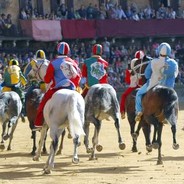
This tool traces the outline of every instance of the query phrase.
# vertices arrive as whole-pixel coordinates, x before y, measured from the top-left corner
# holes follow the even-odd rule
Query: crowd
[[[31,0],[27,0],[25,3],[25,6],[20,9],[19,19],[23,20],[36,19],[60,20],[71,19],[79,19],[83,20],[90,19],[98,19],[103,20],[107,19],[126,20],[133,20],[137,21],[145,19],[171,19],[184,18],[184,10],[180,6],[175,10],[169,6],[165,7],[163,3],[160,3],[160,7],[157,9],[153,9],[148,3],[145,7],[141,9],[137,3],[133,2],[123,9],[121,5],[114,2],[110,0],[105,3],[101,3],[99,7],[96,3],[95,5],[91,3],[87,6],[82,4],[79,9],[75,9],[72,7],[68,7],[63,3],[58,5],[57,9],[50,12],[39,12],[37,8],[32,6]],[[16,36],[22,31],[17,29],[18,26],[12,23],[11,16],[12,16],[9,12],[6,16],[6,14],[2,13],[0,19],[0,33],[4,36]]]
[[[173,10],[173,8],[169,6],[165,7],[163,3],[160,3],[160,7],[156,10],[154,9],[148,4],[145,8],[141,9],[139,8],[138,4],[134,3],[134,2],[129,5],[124,9],[123,9],[121,5],[114,2],[110,0],[105,3],[101,3],[99,7],[96,3],[95,5],[91,3],[90,2],[88,6],[86,6],[82,4],[80,8],[78,9],[71,8],[67,7],[64,3],[61,3],[56,10],[51,12],[52,13],[39,13],[37,9],[32,7],[31,1],[28,1],[24,8],[21,9],[20,14],[20,19],[26,20],[27,19],[48,19],[53,20],[53,19],[57,20],[70,19],[80,19],[84,20],[89,19],[99,19],[103,20],[105,19],[132,20],[136,20],[136,21],[144,19],[167,19],[184,18],[184,12],[183,10],[180,6],[177,11]]]
[[[126,87],[125,80],[125,71],[127,67],[129,61],[133,58],[136,51],[139,50],[143,50],[148,56],[155,57],[157,49],[159,43],[156,42],[150,43],[151,42],[145,43],[145,41],[143,46],[139,42],[135,44],[130,43],[128,44],[123,43],[122,40],[114,40],[116,39],[109,40],[107,37],[102,40],[98,41],[94,40],[78,41],[72,41],[68,42],[70,46],[71,52],[71,58],[76,60],[79,64],[80,68],[81,67],[85,59],[90,57],[92,53],[92,46],[96,43],[100,43],[103,47],[103,53],[102,57],[109,62],[108,72],[109,82],[115,89],[120,89]],[[7,65],[8,61],[14,58],[18,60],[21,66],[25,66],[31,59],[35,57],[35,52],[30,52],[26,53],[0,53],[0,71],[3,72],[3,67]],[[184,49],[184,45],[180,41],[171,44],[172,48],[172,58],[175,58],[179,65],[179,74],[177,78],[177,83],[184,84],[184,68],[183,59],[178,55],[178,51]],[[44,50],[48,59],[51,60],[54,58],[54,52],[50,52],[41,48],[39,48]]]

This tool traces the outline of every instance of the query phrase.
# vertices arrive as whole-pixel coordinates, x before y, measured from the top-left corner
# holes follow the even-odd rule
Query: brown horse
[[[135,115],[136,117],[135,108],[135,97],[137,90],[135,90],[127,96],[125,104],[125,109],[127,113],[127,117],[130,127],[130,133],[132,137],[133,142],[132,151],[132,152],[136,152],[138,151],[137,146],[137,137],[141,128],[141,124],[140,122],[136,130],[136,126]],[[144,76],[144,72],[146,67],[150,60],[150,58],[146,57],[143,60],[139,59],[136,60],[134,64],[133,71],[135,74],[136,75],[140,75],[142,79],[142,80],[143,85],[146,81],[146,80]]]
[[[135,94],[137,93],[133,92],[127,99],[126,104],[126,109],[131,129],[131,134],[133,138],[133,144],[132,151],[137,151],[136,143],[139,132],[142,126],[145,138],[147,151],[152,151],[152,148],[158,149],[158,157],[157,164],[162,164],[161,149],[162,142],[161,141],[161,137],[162,133],[163,123],[166,119],[171,124],[171,128],[173,139],[173,148],[178,150],[179,146],[176,140],[176,128],[178,109],[178,98],[177,94],[174,89],[172,89],[168,87],[157,85],[148,91],[143,97],[142,103],[143,109],[143,116],[141,120],[138,125],[136,132],[135,129]],[[134,69],[135,73],[139,72],[138,74],[142,75],[144,72],[147,65],[146,63],[143,68],[141,61],[137,60],[137,63],[134,64]],[[151,132],[151,125],[154,125],[153,139],[152,141],[150,140]]]

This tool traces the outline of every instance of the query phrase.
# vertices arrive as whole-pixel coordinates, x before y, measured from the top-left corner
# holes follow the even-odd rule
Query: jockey
[[[82,93],[82,96],[85,97],[90,87],[95,84],[102,83],[108,83],[108,73],[107,75],[108,62],[104,60],[101,56],[102,56],[102,45],[98,44],[95,44],[92,49],[92,53],[93,55],[89,58],[85,60],[83,65],[82,68],[82,77],[86,79],[86,83],[84,89]]]
[[[43,81],[39,82],[36,78],[32,78],[30,79],[29,77],[29,81],[31,85],[30,86],[26,94],[26,95],[34,89],[37,88],[41,89],[42,92],[46,92],[46,86],[44,82]],[[42,50],[38,50],[36,53],[36,55],[35,59],[38,61],[42,61],[47,60],[45,54],[46,53]],[[27,75],[30,71],[32,68],[31,63],[32,62],[28,63],[24,70],[25,77],[27,77]]]
[[[135,54],[136,58],[134,58],[129,64],[128,62],[128,67],[125,72],[125,81],[129,86],[122,95],[121,98],[120,104],[120,108],[121,118],[124,119],[125,119],[125,102],[128,95],[137,88],[141,86],[142,86],[142,82],[141,77],[140,77],[134,73],[133,68],[134,68],[134,64],[137,59],[143,59],[144,55],[145,54],[141,51],[138,51],[135,53],[139,52],[143,53],[143,55],[137,54],[137,55]],[[143,57],[140,57],[141,56]]]
[[[169,87],[174,88],[175,80],[178,74],[178,66],[177,62],[173,59],[170,58],[171,52],[171,48],[169,44],[164,42],[165,43],[160,44],[158,48],[158,51],[159,57],[154,59],[150,62],[146,68],[145,72],[145,76],[147,80],[147,81],[138,91],[136,95],[136,104],[135,106],[136,110],[136,114],[135,121],[140,121],[143,114],[142,109],[142,105],[141,103],[142,99],[142,95],[144,95],[147,91],[153,87],[158,84]]]
[[[22,111],[21,118],[22,116],[22,121],[25,122],[24,116],[25,114],[25,95],[23,90],[22,89],[27,83],[27,81],[21,70],[19,66],[19,62],[15,59],[13,59],[9,61],[9,66],[5,68],[4,75],[3,74],[4,82],[2,84],[3,87],[2,92],[10,91],[14,91],[18,93],[22,102],[23,108],[22,106]]]
[[[35,120],[34,124],[36,128],[35,130],[40,130],[40,126],[41,128],[43,124],[43,110],[46,103],[58,89],[65,89],[76,90],[76,88],[79,84],[81,78],[81,74],[80,69],[78,66],[77,62],[68,57],[70,50],[70,49],[69,45],[65,42],[61,42],[57,45],[57,49],[58,55],[48,66],[46,74],[44,78],[44,82],[48,84],[51,84],[49,89],[48,90],[45,94],[38,108],[36,120]]]

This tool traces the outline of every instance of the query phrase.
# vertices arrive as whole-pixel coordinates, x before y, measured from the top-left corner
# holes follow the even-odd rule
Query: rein
[[[38,69],[33,71],[35,71],[35,77],[37,77],[38,75],[39,80],[43,81],[43,80],[40,74],[40,70],[44,62],[43,61],[39,67],[38,67],[36,63],[36,67]]]
[[[144,76],[144,73],[141,73],[142,66],[143,66],[149,63],[150,61],[143,62],[141,59],[141,63],[133,67],[133,69],[132,69],[136,75],[140,76]],[[139,69],[138,73],[137,70],[137,69]]]

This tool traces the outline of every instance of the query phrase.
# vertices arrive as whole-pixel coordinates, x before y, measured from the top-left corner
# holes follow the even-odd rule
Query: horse
[[[50,153],[48,157],[47,161],[43,169],[44,170],[44,174],[50,174],[54,166],[54,160],[57,148],[60,135],[64,132],[66,127],[69,127],[72,138],[73,138],[74,150],[72,161],[74,164],[79,163],[79,160],[77,150],[80,143],[80,136],[86,135],[85,134],[83,129],[84,121],[85,103],[83,98],[77,91],[66,89],[61,89],[57,91],[56,91],[46,104],[43,112],[45,124],[49,127],[50,132],[50,136],[52,140],[50,147]],[[36,77],[39,80],[43,81],[43,79],[46,73],[47,68],[49,64],[48,60],[43,61],[39,61],[33,60],[32,63],[32,68],[28,75]],[[45,131],[45,126],[43,126],[42,130]],[[43,140],[44,137],[40,138]]]
[[[84,130],[86,135],[84,139],[84,143],[86,148],[87,153],[91,153],[90,157],[90,161],[96,159],[95,150],[96,149],[100,152],[104,148],[99,143],[99,138],[98,140],[99,133],[101,128],[102,120],[107,119],[110,117],[112,117],[114,121],[114,124],[117,130],[119,147],[122,150],[124,150],[126,146],[122,139],[121,133],[120,130],[120,109],[118,101],[116,94],[116,92],[113,87],[109,84],[96,84],[92,86],[91,86],[85,98],[85,119]],[[95,127],[94,134],[92,140],[93,146],[91,149],[89,146],[89,139],[88,141],[89,133],[89,129],[90,123],[93,123]]]
[[[141,128],[141,123],[138,124],[137,129],[136,128],[136,123],[135,119],[136,115],[135,108],[135,98],[137,90],[138,89],[136,89],[127,96],[125,103],[125,110],[127,113],[127,117],[130,127],[130,135],[131,133],[133,143],[132,148],[132,152],[136,152],[138,151],[137,146],[137,138],[139,134],[139,132]],[[142,84],[146,83],[146,78],[144,77],[144,73],[145,69],[150,61],[150,58],[147,58],[143,60],[142,59],[138,59],[136,60],[132,69],[135,75],[139,75],[141,77],[142,83]]]
[[[157,149],[158,149],[158,155],[157,164],[163,164],[161,153],[161,144],[162,146],[161,137],[162,133],[163,123],[166,119],[171,124],[171,128],[173,139],[173,149],[177,149],[179,148],[179,144],[177,144],[176,137],[176,129],[178,109],[178,98],[177,94],[174,89],[172,89],[168,87],[160,85],[157,85],[152,88],[144,95],[142,100],[143,112],[143,116],[140,122],[139,122],[137,130],[133,133],[133,139],[136,140],[139,134],[139,132],[141,128],[142,127],[145,138],[147,152],[152,152],[152,148]],[[137,63],[136,67],[136,62],[134,70],[136,74],[136,70],[137,71],[141,72],[139,74],[143,75],[144,71],[146,67],[142,67],[141,65]],[[153,137],[152,141],[150,140],[151,130],[151,126],[152,124],[154,128]],[[131,109],[134,110],[134,118],[135,116],[135,97],[134,100],[134,108]],[[141,70],[139,67],[141,66]]]
[[[41,89],[40,87],[40,83],[36,80],[30,79],[28,76],[28,74],[32,68],[31,63],[29,63],[24,67],[23,72],[29,83],[27,91],[25,97],[25,106],[27,118],[29,122],[29,126],[31,130],[32,135],[31,137],[33,140],[33,145],[31,153],[31,155],[34,155],[33,160],[35,161],[39,161],[41,157],[41,148],[43,154],[47,154],[46,144],[47,132],[48,128],[47,127],[46,132],[42,132],[41,130],[41,137],[45,135],[45,137],[44,139],[40,139],[38,148],[37,150],[36,141],[36,131],[34,131],[35,125],[34,127],[34,122],[36,117],[37,111],[38,106],[42,99],[45,91],[44,87],[43,85]],[[65,134],[65,130],[62,134],[61,142],[57,154],[61,154],[63,149],[63,143]]]
[[[0,95],[0,121],[2,124],[2,139],[0,145],[0,149],[4,150],[5,148],[4,142],[9,139],[9,143],[7,149],[7,150],[11,150],[11,145],[13,137],[14,132],[17,126],[19,117],[21,116],[22,107],[22,103],[20,98],[18,94],[17,93],[13,91],[8,91],[10,92],[1,92]]]

